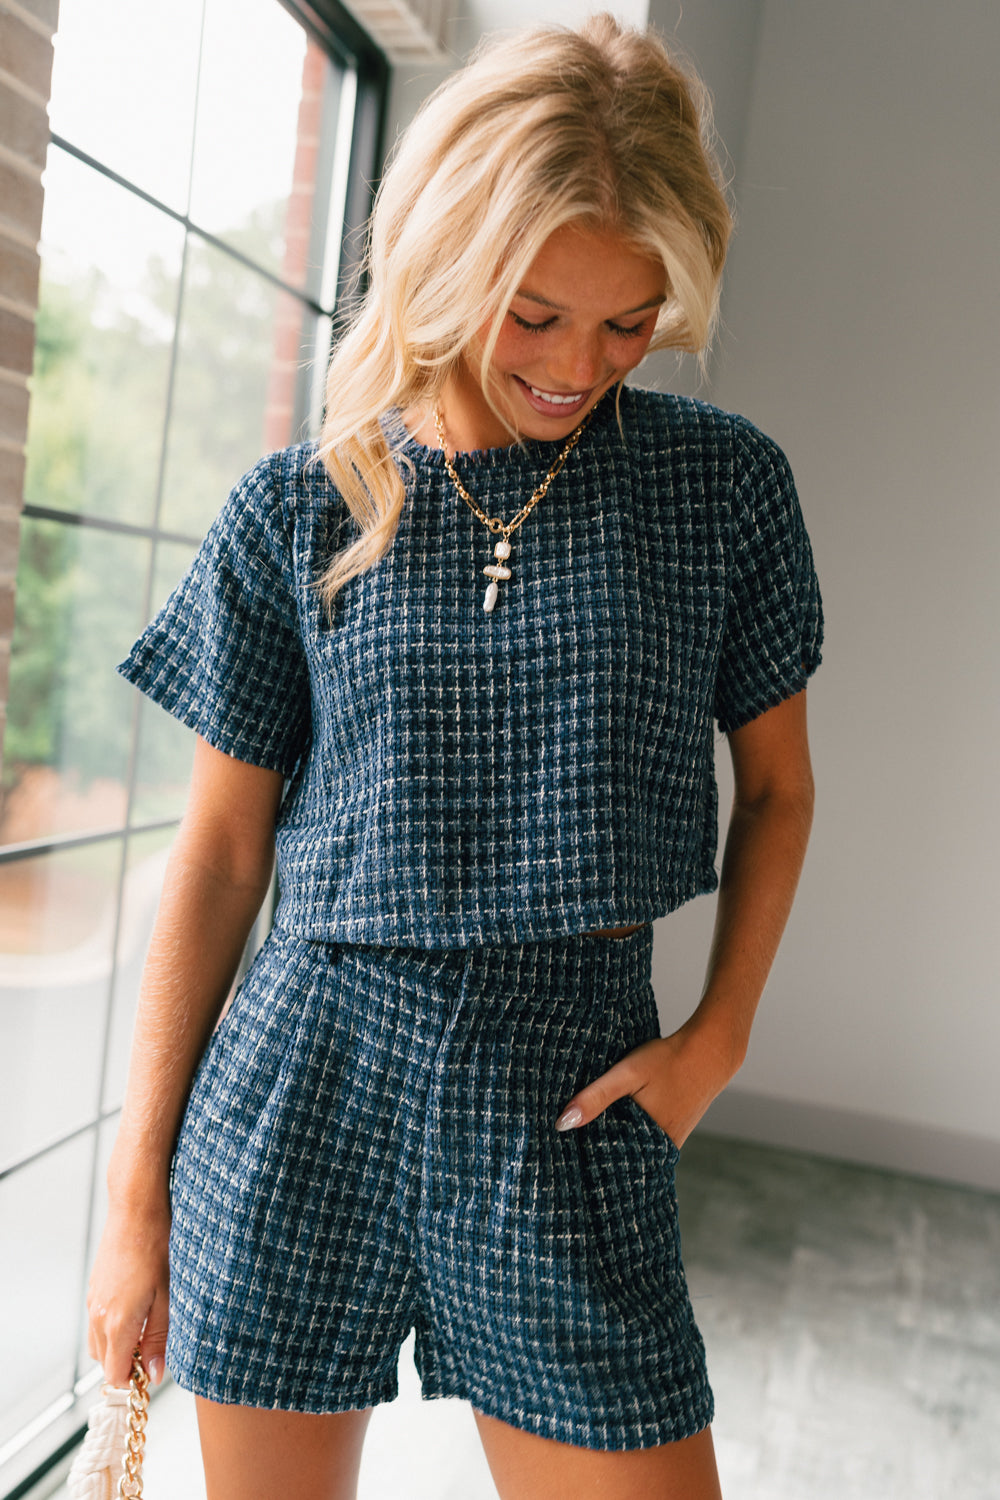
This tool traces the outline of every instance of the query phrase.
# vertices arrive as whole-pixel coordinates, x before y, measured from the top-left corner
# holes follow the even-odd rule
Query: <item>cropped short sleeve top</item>
[[[357,534],[345,504],[309,443],[266,456],[235,486],[183,580],[118,670],[219,750],[288,778],[276,829],[280,925],[314,941],[452,948],[535,940],[650,920],[717,886],[716,728],[730,733],[802,689],[820,661],[822,610],[812,553],[790,469],[780,449],[747,420],[695,400],[628,389],[605,397],[548,493],[512,537],[511,573],[491,614],[482,607],[495,538],[456,493],[439,452],[416,443],[390,413],[408,493],[396,536],[381,561],[346,584],[328,614],[315,586],[331,554]],[[457,457],[456,466],[484,512],[510,521],[544,475],[559,445],[532,441]]]

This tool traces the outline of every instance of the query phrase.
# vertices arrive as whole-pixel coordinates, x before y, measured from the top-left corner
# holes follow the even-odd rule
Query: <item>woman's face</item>
[[[662,263],[611,232],[564,227],[551,234],[526,273],[501,328],[490,368],[490,395],[521,436],[554,441],[569,435],[598,400],[640,362],[647,350],[666,291],[666,277]],[[457,449],[507,445],[513,440],[486,403],[479,377],[479,352],[485,329],[444,392],[442,405],[449,441]]]

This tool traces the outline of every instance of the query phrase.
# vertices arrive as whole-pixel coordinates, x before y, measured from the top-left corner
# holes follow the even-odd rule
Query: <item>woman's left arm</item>
[[[690,1018],[673,1034],[641,1044],[567,1102],[556,1128],[569,1129],[590,1122],[617,1098],[632,1095],[680,1147],[712,1102],[734,1076],[745,1058],[753,1018],[790,912],[809,837],[813,806],[813,785],[806,725],[805,689],[729,735],[735,782],[735,793],[721,871],[716,920],[703,996]]]

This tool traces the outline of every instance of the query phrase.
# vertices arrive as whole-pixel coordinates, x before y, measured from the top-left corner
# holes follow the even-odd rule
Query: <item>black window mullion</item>
[[[338,0],[280,0],[281,4],[317,39],[331,57],[363,73],[383,96],[388,93],[389,67],[386,56],[351,12]]]
[[[223,239],[202,227],[188,216],[166,204],[131,181],[96,159],[61,135],[52,132],[51,143],[183,226],[187,232],[240,263],[280,290],[302,302],[318,315],[330,316],[331,308],[325,308],[303,289],[290,284],[274,272]]]
[[[40,839],[0,846],[0,864],[11,863],[20,860],[68,850],[123,837],[127,833],[132,836],[169,829],[178,826],[180,817],[152,820],[130,826],[123,825],[105,829],[99,829],[78,833],[46,836]]]
[[[154,524],[147,526],[81,512],[68,511],[60,508],[27,503],[22,508],[22,514],[28,518],[50,521],[66,525],[97,529],[138,538],[169,542],[194,547],[199,547],[202,537],[159,530]]]

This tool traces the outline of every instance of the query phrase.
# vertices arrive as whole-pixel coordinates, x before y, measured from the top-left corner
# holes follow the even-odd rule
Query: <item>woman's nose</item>
[[[595,337],[582,337],[567,342],[560,350],[557,358],[553,363],[552,374],[566,391],[582,391],[596,384],[602,371],[603,363],[600,340]]]

